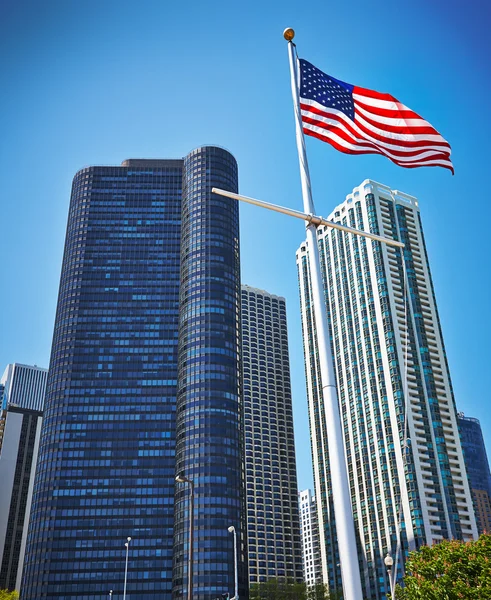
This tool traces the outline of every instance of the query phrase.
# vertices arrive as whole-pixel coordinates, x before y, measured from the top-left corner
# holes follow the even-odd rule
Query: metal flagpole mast
[[[315,321],[317,335],[319,359],[328,443],[328,448],[336,528],[343,588],[345,600],[362,600],[362,590],[347,468],[345,457],[342,426],[336,387],[321,272],[317,236],[317,228],[315,224],[307,221],[306,228],[306,235],[309,253],[309,261]],[[291,29],[285,29],[284,36],[288,43],[292,93],[295,114],[297,147],[299,159],[302,193],[305,213],[315,214],[312,196],[299,102],[298,68],[295,57],[293,39],[295,32]]]

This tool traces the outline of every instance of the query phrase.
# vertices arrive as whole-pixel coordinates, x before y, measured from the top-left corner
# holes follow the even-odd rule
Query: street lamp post
[[[131,540],[131,537],[127,537],[127,542],[125,542],[126,552],[125,573],[124,583],[124,587],[123,600],[126,600],[127,577],[128,566],[129,544]],[[111,595],[112,597],[112,593],[111,591]]]
[[[110,590],[109,593],[109,599],[111,600],[113,592],[113,590]]]
[[[387,554],[384,560],[385,565],[388,573],[390,588],[391,595],[391,599],[394,600],[395,596],[395,576],[393,570],[394,561],[390,553]]]
[[[238,587],[238,566],[237,543],[237,537],[236,530],[234,526],[228,527],[228,531],[234,535],[234,564],[235,586],[235,596],[230,600],[239,600]]]
[[[194,481],[183,475],[179,475],[175,477],[176,482],[189,484],[190,488],[189,505],[189,541],[188,564],[188,583],[187,600],[192,600],[193,588],[193,555],[194,521]]]

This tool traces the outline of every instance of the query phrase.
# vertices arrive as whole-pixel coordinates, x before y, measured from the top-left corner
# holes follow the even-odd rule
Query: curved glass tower
[[[191,152],[184,161],[182,221],[181,270],[176,447],[176,472],[193,481],[195,493],[194,536],[193,600],[209,600],[228,592],[234,595],[234,540],[227,527],[234,526],[237,531],[238,551],[242,582],[246,585],[245,534],[245,512],[244,495],[237,492],[243,488],[243,479],[240,318],[239,219],[237,202],[210,193],[213,186],[237,193],[237,162],[227,151],[213,147],[203,147]],[[176,490],[173,594],[177,599],[187,595],[189,548],[189,485],[180,484]],[[247,588],[239,589],[239,595],[244,596]]]
[[[233,525],[242,533],[239,515],[243,492],[240,440],[241,417],[238,336],[239,319],[238,210],[235,203],[211,195],[211,185],[237,190],[237,166],[232,156],[224,150],[206,146],[179,160],[128,160],[118,167],[89,167],[76,174],[73,185],[47,389],[45,411],[36,476],[21,593],[23,600],[57,599],[106,600],[110,589],[115,597],[122,597],[125,581],[126,541],[129,536],[126,599],[170,599],[185,593],[186,577],[188,517],[186,487],[175,483],[176,473],[184,472],[196,484],[195,593],[208,599],[216,592],[233,592],[233,540],[226,527]],[[176,438],[179,458],[176,468]]]

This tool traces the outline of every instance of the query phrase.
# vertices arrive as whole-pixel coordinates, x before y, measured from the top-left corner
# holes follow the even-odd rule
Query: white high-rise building
[[[366,179],[328,218],[345,225],[402,241],[405,245],[404,250],[325,227],[318,228],[318,237],[343,428],[355,526],[359,542],[359,557],[365,598],[377,600],[386,597],[388,581],[383,559],[388,552],[394,555],[399,542],[404,552],[448,538],[471,539],[478,535],[458,430],[456,409],[428,261],[417,199]],[[317,356],[315,326],[311,305],[307,244],[303,243],[297,253],[316,498],[320,500],[318,511],[323,580],[335,589],[341,587],[328,456],[328,443]],[[407,274],[408,290],[404,284],[404,268]],[[402,576],[400,559],[397,576]]]
[[[19,590],[22,572],[36,465],[38,450],[48,369],[14,363],[8,365],[0,381],[0,575],[0,589]]]
[[[319,532],[317,514],[317,505],[314,497],[309,489],[299,492],[299,506],[301,530],[303,568],[304,576],[304,580],[308,586],[322,583],[322,575],[320,553]]]
[[[47,369],[15,363],[10,363],[6,368],[0,381],[0,385],[3,389],[0,408],[5,409],[8,404],[17,406],[21,408],[39,411],[43,411],[47,374]]]

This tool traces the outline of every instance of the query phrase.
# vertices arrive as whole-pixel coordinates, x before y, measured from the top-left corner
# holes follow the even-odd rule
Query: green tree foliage
[[[337,598],[332,591],[330,594],[327,585],[320,583],[310,586],[306,586],[306,594],[305,596],[306,600],[337,600]]]
[[[2,590],[0,590],[0,600],[18,600],[20,594],[16,591],[10,591],[6,589]]]
[[[327,586],[323,584],[317,584],[312,586],[308,586],[304,583],[296,583],[288,580],[272,578],[265,582],[257,584],[252,584],[250,590],[250,600],[342,600],[342,595],[338,592],[329,592]]]
[[[327,585],[320,583],[310,586],[306,586],[306,600],[343,600],[343,595],[342,590],[333,590],[329,591],[329,589]]]
[[[297,583],[286,580],[272,578],[267,581],[251,585],[250,592],[250,600],[306,600],[305,589],[305,583]]]
[[[423,547],[419,551],[410,553],[406,566],[405,587],[396,586],[396,599],[401,600],[491,600],[491,535],[483,533],[478,540],[468,542],[450,541],[444,541],[431,547]]]

